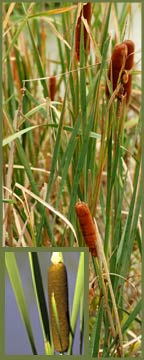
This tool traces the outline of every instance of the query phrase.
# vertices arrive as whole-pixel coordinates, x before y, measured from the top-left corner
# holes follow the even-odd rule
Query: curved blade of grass
[[[40,113],[42,115],[45,117],[47,116],[47,114],[46,110],[43,109],[43,105],[45,104],[40,104],[34,108],[24,115],[22,116],[27,120],[29,119],[26,119],[30,117],[39,111]],[[101,134],[97,133],[93,131],[91,131],[89,135],[89,137],[100,140],[101,138]],[[47,124],[35,125],[38,126],[46,126],[54,128],[58,128],[58,124],[50,123],[45,123]],[[63,130],[65,130],[69,132],[73,132],[74,128],[67,125],[65,125],[64,127],[63,125]],[[82,136],[82,131],[80,128],[77,132],[78,135]],[[55,108],[52,104],[51,108],[55,110]],[[58,120],[59,122],[59,117]],[[42,110],[40,111],[38,110]]]
[[[40,104],[35,107],[26,113],[25,114],[24,116],[28,118],[32,116],[39,111],[41,115],[45,116],[46,118],[47,116],[47,112],[44,108],[44,106],[47,106],[46,102],[41,104]],[[32,100],[32,97],[31,98]]]
[[[77,277],[76,281],[75,290],[73,302],[72,312],[70,321],[72,332],[70,335],[70,343],[68,351],[68,355],[71,355],[74,338],[72,334],[76,334],[75,333],[75,331],[78,318],[78,313],[79,311],[81,298],[83,294],[84,288],[84,252],[81,252],[80,256],[78,269],[77,273]]]
[[[124,333],[129,327],[132,322],[135,321],[138,314],[142,309],[142,300],[140,300],[137,304],[134,309],[131,313],[126,321],[122,327],[122,333]]]
[[[3,147],[9,144],[16,139],[20,137],[24,134],[39,127],[44,126],[52,127],[54,128],[58,128],[58,125],[56,124],[42,124],[38,125],[34,125],[21,130],[11,135],[4,139],[3,139],[2,143],[2,147]],[[89,136],[95,139],[100,139],[100,135],[93,132],[91,132]],[[64,130],[66,130],[70,132],[73,132],[74,129],[73,128],[68,126],[64,126]],[[82,135],[82,131],[80,130],[77,131],[75,137],[78,133],[78,135]]]
[[[44,342],[44,343],[47,342],[47,347],[49,352],[48,355],[53,355],[52,350],[50,345],[51,341],[50,337],[49,320],[47,308],[46,303],[43,286],[40,268],[38,258],[38,256],[36,252],[29,252],[29,259],[32,277],[33,285],[37,303],[40,320],[43,334]]]
[[[87,32],[89,35],[91,42],[93,48],[96,56],[97,62],[97,63],[101,63],[101,55],[99,47],[95,40],[89,25],[87,21],[83,16],[83,14],[81,18],[82,20],[84,25],[86,30],[87,30]]]
[[[72,10],[76,8],[78,6],[76,5],[71,5],[73,6],[68,6],[61,8],[57,9],[53,9],[46,11],[42,12],[29,15],[28,19],[29,18],[30,19],[34,17],[39,17],[44,16],[55,15],[60,14],[71,11]]]
[[[69,48],[67,49],[71,49],[71,46],[69,44],[64,38],[57,30],[55,26],[53,25],[52,21],[51,21],[47,19],[46,20],[46,21],[49,25],[53,32],[56,36],[57,37],[58,37],[63,44]]]
[[[42,125],[35,125],[30,127],[29,127],[22,130],[18,131],[15,133],[11,135],[4,139],[3,138],[2,145],[3,147],[9,144],[16,139],[20,137],[24,134]]]
[[[15,296],[20,313],[22,319],[25,325],[30,344],[32,349],[33,355],[37,355],[37,352],[34,340],[31,324],[29,315],[27,307],[26,300],[24,294],[20,276],[15,257],[14,253],[7,252],[5,255],[6,266],[10,280]]]
[[[22,22],[19,27],[17,31],[15,33],[12,38],[12,40],[8,49],[7,50],[3,59],[3,61],[6,59],[9,54],[11,50],[14,46],[18,38],[26,23],[27,19],[27,16]]]
[[[22,192],[25,192],[31,196],[36,200],[39,202],[51,211],[66,223],[66,224],[72,231],[75,237],[75,238],[77,242],[77,236],[75,230],[73,226],[67,218],[58,211],[56,210],[49,204],[45,201],[43,200],[38,196],[27,189],[21,185],[17,183],[16,182],[15,187],[16,187],[22,190]]]
[[[77,5],[72,5],[74,6],[68,6],[63,8],[57,9],[53,9],[46,11],[37,13],[29,14],[28,14],[26,19],[22,17],[24,16],[19,14],[19,19],[16,18],[16,22],[15,25],[18,25],[20,23],[22,26],[22,28],[19,28],[18,31],[18,35],[17,33],[15,34],[16,36],[12,45],[10,45],[10,48],[8,52],[9,54],[9,52],[13,46],[18,37],[20,32],[22,31],[23,26],[24,26],[26,21],[29,20],[41,17],[48,17],[52,15],[55,15],[64,13],[69,12],[77,7]],[[8,21],[7,16],[6,17],[3,22],[4,30],[6,26]],[[11,4],[14,8],[15,4],[15,2],[13,6],[13,4]],[[7,13],[9,17],[10,14]],[[22,21],[22,25],[21,23]]]

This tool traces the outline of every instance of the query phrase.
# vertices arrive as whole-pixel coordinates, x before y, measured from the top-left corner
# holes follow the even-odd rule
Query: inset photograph
[[[84,335],[86,323],[86,319],[85,315],[87,310],[87,320],[88,318],[88,308],[85,307],[84,300],[86,298],[85,287],[84,270],[85,252],[40,252],[19,253],[7,252],[5,254],[6,275],[5,280],[5,351],[6,355],[58,355],[62,354],[69,355],[84,355]],[[87,333],[88,331],[88,321],[87,323]]]

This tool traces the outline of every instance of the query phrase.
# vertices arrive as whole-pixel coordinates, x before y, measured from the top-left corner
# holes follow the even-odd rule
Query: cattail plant
[[[67,273],[66,268],[62,260],[56,255],[60,253],[53,253],[51,260],[53,263],[48,269],[48,295],[50,315],[52,332],[53,341],[55,350],[61,353],[66,352],[69,346],[69,328],[70,330],[69,321],[69,313],[68,294],[68,290]],[[56,314],[54,310],[54,302],[57,310],[58,319],[56,319]]]
[[[96,246],[96,232],[94,223],[88,205],[84,202],[80,202],[80,201],[76,203],[75,208],[76,213],[78,218],[81,230],[86,244],[89,248],[89,250],[94,257],[98,256],[97,255]]]
[[[51,76],[49,79],[49,94],[51,101],[54,101],[56,90],[56,77],[55,76]]]
[[[126,103],[130,102],[129,101],[130,96],[131,92],[132,78],[131,71],[133,67],[134,63],[134,50],[135,46],[133,41],[129,40],[127,40],[116,46],[115,45],[112,55],[108,71],[108,78],[112,83],[113,91],[114,91],[119,83],[121,84],[120,88],[117,93],[116,96],[120,101],[122,99],[122,95],[126,97]],[[110,95],[108,86],[106,84],[106,94],[107,98]]]
[[[78,61],[80,61],[80,46],[81,28],[81,24],[82,20],[81,19],[82,15],[87,20],[88,24],[90,24],[91,16],[91,3],[88,3],[84,5],[77,22],[75,36],[75,59]],[[86,29],[84,27],[84,48],[87,54],[88,53],[90,52],[90,40]]]

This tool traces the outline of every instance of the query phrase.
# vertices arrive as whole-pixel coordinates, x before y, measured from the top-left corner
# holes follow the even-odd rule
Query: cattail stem
[[[95,220],[95,225],[97,237],[97,241],[96,245],[97,249],[98,259],[99,264],[101,273],[102,284],[105,286],[103,275],[102,264],[102,262],[104,267],[105,273],[105,277],[108,283],[109,288],[111,296],[112,303],[116,321],[117,326],[117,330],[119,337],[119,342],[120,344],[118,350],[120,357],[123,357],[123,341],[121,327],[118,312],[114,294],[110,278],[109,271],[103,248],[102,241],[99,231],[96,221]],[[106,297],[106,304],[107,302],[107,295],[105,292],[105,290],[103,286],[104,294]]]
[[[105,305],[107,312],[109,320],[111,326],[111,330],[113,338],[116,338],[116,331],[114,326],[113,319],[110,308],[108,300],[107,288],[106,287],[103,275],[102,263],[100,257],[99,259],[99,255],[97,260],[97,257],[95,260],[96,265],[97,269],[99,264],[99,277],[101,284],[104,297],[105,301]]]

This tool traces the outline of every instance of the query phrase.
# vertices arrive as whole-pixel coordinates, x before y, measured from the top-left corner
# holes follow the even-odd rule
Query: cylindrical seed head
[[[69,327],[70,329],[69,322],[68,291],[67,278],[67,274],[65,265],[63,263],[59,263],[57,264],[52,264],[48,269],[48,293],[49,307],[51,324],[53,341],[55,350],[59,352],[66,352],[69,346]],[[60,330],[61,335],[62,347],[61,345],[58,333],[54,314],[52,304],[52,294],[54,294],[55,301],[56,303],[59,320]]]
[[[84,202],[77,202],[75,206],[75,210],[78,218],[81,229],[85,242],[93,256],[95,257],[97,256],[96,245],[96,231],[94,223],[88,205]]]

